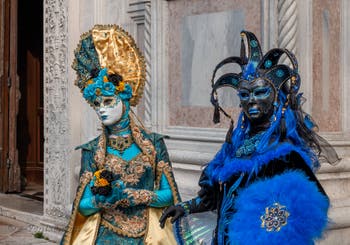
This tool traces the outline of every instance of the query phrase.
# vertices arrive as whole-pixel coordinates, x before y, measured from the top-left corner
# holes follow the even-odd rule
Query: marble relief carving
[[[67,0],[46,0],[44,3],[44,113],[45,117],[44,130],[45,143],[44,146],[44,166],[45,170],[44,175],[44,214],[49,216],[58,217],[63,217],[65,213],[64,208],[69,188],[67,180],[69,176],[68,173],[68,141],[69,131],[68,110],[67,106],[68,100],[67,56],[68,52],[67,44],[68,40],[67,15]]]
[[[210,79],[212,75],[212,71],[217,63],[225,56],[239,56],[240,42],[239,36],[242,29],[244,29],[244,14],[239,11],[228,11],[215,13],[186,16],[182,25],[181,57],[182,79],[182,106],[201,106],[210,107],[211,105],[208,96],[211,92]],[[225,93],[220,104],[223,106],[238,106],[238,99],[233,90],[219,90]],[[231,67],[232,65],[228,67],[226,72],[239,67]],[[224,73],[220,70],[221,74],[218,73],[218,77]],[[235,72],[239,72],[238,68]]]
[[[215,65],[223,59],[231,55],[237,55],[236,51],[239,41],[239,32],[244,28],[251,30],[260,38],[261,34],[261,2],[251,1],[234,1],[228,0],[206,1],[205,5],[202,1],[193,1],[177,0],[179,1],[168,1],[169,14],[168,19],[170,33],[167,37],[168,71],[168,95],[169,101],[175,101],[167,106],[169,126],[198,127],[203,127],[207,128],[218,127],[227,128],[229,121],[222,117],[222,122],[219,126],[212,123],[212,115],[213,109],[209,101],[211,88],[210,79]],[[235,91],[226,90],[222,104],[236,117],[239,111],[238,101],[235,95]],[[227,67],[227,69],[232,69],[232,67]]]
[[[341,35],[340,28],[341,22],[340,15],[340,8],[341,4],[339,0],[315,0],[313,3],[313,31],[312,35],[313,53],[313,97],[312,114],[318,124],[321,132],[339,132],[342,130],[341,125],[341,110],[340,69],[341,57],[339,48]]]

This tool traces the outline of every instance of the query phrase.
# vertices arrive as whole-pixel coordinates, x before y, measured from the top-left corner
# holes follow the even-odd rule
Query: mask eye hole
[[[248,100],[250,95],[248,91],[239,91],[239,93],[238,94],[241,100]]]
[[[93,103],[95,107],[100,107],[100,102],[96,100],[93,102]]]
[[[259,88],[255,89],[253,93],[255,97],[259,98],[264,97],[270,96],[269,95],[271,91],[271,89],[267,87],[263,87],[265,88]]]
[[[110,99],[105,99],[103,103],[105,106],[108,106],[112,104],[113,103],[113,99],[108,98]]]

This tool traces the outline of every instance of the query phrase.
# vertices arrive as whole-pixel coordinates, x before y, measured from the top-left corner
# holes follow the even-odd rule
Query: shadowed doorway
[[[22,195],[26,195],[35,199],[42,200],[43,194],[43,145],[44,141],[43,132],[43,0],[18,0],[18,66],[19,86],[21,97],[19,101],[19,108],[17,120],[17,140],[18,158],[21,170],[21,183]]]

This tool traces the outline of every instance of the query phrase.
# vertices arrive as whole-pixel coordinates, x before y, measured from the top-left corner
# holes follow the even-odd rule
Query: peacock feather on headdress
[[[74,53],[75,57],[72,67],[77,72],[77,78],[75,83],[80,89],[85,99],[91,104],[95,96],[102,95],[108,96],[125,92],[129,89],[131,94],[125,98],[130,99],[130,105],[135,106],[137,105],[142,95],[145,82],[145,65],[144,58],[136,45],[134,40],[127,32],[117,25],[96,25],[88,32],[83,34],[77,48]]]

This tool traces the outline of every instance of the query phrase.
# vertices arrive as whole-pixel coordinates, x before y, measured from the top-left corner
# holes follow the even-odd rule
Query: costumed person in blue
[[[133,244],[176,244],[170,222],[167,231],[163,232],[159,226],[158,221],[164,207],[178,203],[180,199],[165,144],[162,136],[145,130],[129,108],[137,104],[142,94],[145,81],[145,65],[144,60],[131,36],[117,25],[96,25],[93,29],[81,36],[81,40],[75,52],[75,59],[72,67],[77,73],[76,85],[80,88],[83,96],[96,112],[103,125],[103,132],[99,137],[79,147],[82,151],[82,156],[79,185],[73,205],[72,214],[61,244]]]
[[[333,148],[315,132],[316,126],[309,115],[304,112],[301,107],[303,102],[302,94],[298,93],[300,86],[297,60],[292,53],[285,49],[274,48],[263,55],[258,41],[253,33],[246,31],[241,32],[242,41],[240,57],[229,57],[218,64],[213,72],[211,101],[215,108],[214,115],[214,123],[219,122],[220,111],[229,116],[218,103],[217,89],[224,87],[231,87],[237,90],[242,110],[236,127],[233,131],[233,120],[224,143],[219,151],[204,169],[199,181],[200,190],[196,198],[167,208],[160,219],[160,225],[163,226],[166,220],[171,217],[174,224],[178,244],[206,244],[202,237],[206,228],[195,227],[191,231],[191,215],[213,209],[217,211],[217,217],[212,240],[208,243],[217,244],[234,244],[243,245],[260,244],[279,245],[283,244],[302,245],[314,244],[315,240],[321,238],[328,222],[329,199],[314,173],[319,168],[321,159],[333,164],[339,160]],[[215,81],[215,75],[218,69],[229,63],[237,64],[241,69],[241,73],[226,73]],[[286,57],[291,66],[279,62],[282,55]]]

